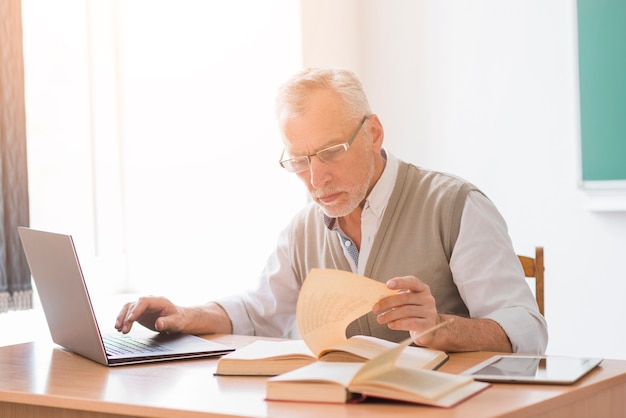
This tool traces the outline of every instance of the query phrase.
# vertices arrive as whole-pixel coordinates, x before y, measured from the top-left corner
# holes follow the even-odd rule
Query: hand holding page
[[[397,293],[387,288],[383,283],[347,272],[335,270],[318,270],[314,269],[306,279],[300,293],[297,308],[297,320],[304,340],[272,341],[257,341],[223,357],[218,362],[216,375],[276,375],[318,361],[364,362],[392,348],[397,347],[397,343],[370,336],[359,335],[346,339],[345,330],[349,323],[371,310],[372,305],[382,298]],[[435,369],[448,359],[447,354],[442,351],[418,347],[407,347],[400,355],[397,363],[413,368]]]

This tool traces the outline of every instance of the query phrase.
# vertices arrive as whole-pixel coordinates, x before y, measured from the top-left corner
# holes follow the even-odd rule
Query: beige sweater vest
[[[454,176],[422,169],[404,162],[400,161],[397,179],[378,231],[364,272],[366,276],[384,283],[392,277],[411,275],[418,277],[429,286],[436,301],[438,312],[468,316],[468,310],[461,298],[452,277],[449,263],[459,231],[461,219],[466,197],[470,190],[477,190],[474,186]],[[324,224],[322,212],[317,205],[312,203],[295,217],[291,225],[292,255],[293,269],[300,283],[304,281],[311,268],[327,268],[351,271],[346,259],[337,233],[328,229]],[[408,337],[407,331],[395,331],[377,323],[374,315],[370,313],[353,322],[348,328],[347,336],[358,334],[371,335],[393,341],[400,341]]]

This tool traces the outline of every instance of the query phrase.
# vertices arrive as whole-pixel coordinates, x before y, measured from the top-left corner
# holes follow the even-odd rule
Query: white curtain
[[[17,232],[17,226],[29,224],[29,210],[27,172],[23,58],[22,40],[21,9],[20,0],[2,0],[0,4],[0,312],[16,309],[26,309],[32,307],[32,289],[29,270],[21,246]]]

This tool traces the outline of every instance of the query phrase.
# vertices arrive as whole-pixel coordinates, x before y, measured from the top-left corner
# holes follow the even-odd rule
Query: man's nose
[[[315,155],[310,157],[309,162],[309,167],[310,183],[313,188],[318,189],[324,186],[327,182],[330,176],[328,164],[324,163],[320,158]]]

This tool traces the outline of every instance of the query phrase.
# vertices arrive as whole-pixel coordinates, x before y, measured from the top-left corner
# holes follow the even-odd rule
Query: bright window
[[[307,198],[296,178],[282,171],[277,162],[282,146],[274,117],[274,96],[278,85],[301,66],[300,4],[291,0],[157,1],[118,1],[22,0],[24,40],[31,227],[72,234],[92,293],[132,292],[168,295],[180,303],[195,303],[253,286],[275,242],[278,233]]]

